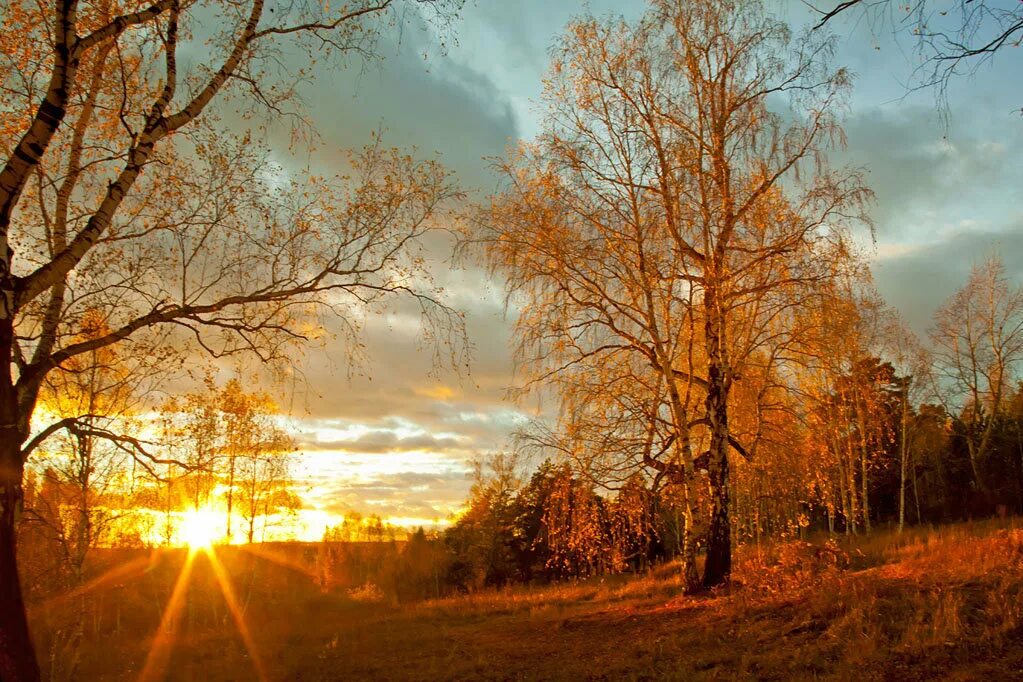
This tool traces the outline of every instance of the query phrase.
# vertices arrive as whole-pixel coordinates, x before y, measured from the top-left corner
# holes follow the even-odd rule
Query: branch
[[[745,459],[749,462],[753,462],[753,457],[730,433],[727,438],[729,445]],[[690,428],[697,425],[709,426],[710,424],[708,417],[704,417],[695,420],[689,423]],[[705,457],[709,456],[709,451],[700,455],[697,459],[706,463]]]
[[[68,427],[70,432],[79,437],[86,436],[106,440],[130,456],[144,468],[157,480],[164,480],[152,469],[151,464],[160,464],[177,466],[188,471],[193,471],[200,468],[183,461],[157,457],[145,449],[150,443],[128,435],[120,434],[104,429],[96,427],[82,427],[76,424]]]
[[[196,119],[238,68],[247,52],[264,7],[264,0],[255,0],[247,21],[230,54],[216,73],[186,106],[171,116],[162,116],[163,112],[174,90],[172,83],[167,83],[159,98],[154,103],[144,129],[127,154],[127,161],[115,180],[110,183],[100,204],[85,226],[62,252],[18,282],[15,307],[21,307],[65,277],[85,256],[99,240],[110,224],[146,164],[157,143],[166,136]],[[168,30],[167,59],[168,76],[174,75],[175,64],[173,51],[176,44],[176,22],[172,21]],[[0,219],[0,230],[6,225]]]
[[[733,436],[729,435],[728,438],[729,445],[745,459],[749,462],[753,463],[753,457]]]
[[[128,28],[145,23],[157,17],[173,5],[174,0],[160,0],[148,8],[134,13],[118,16],[110,22],[92,33],[77,41],[75,48],[77,54],[80,55],[95,45],[117,36]]]
[[[69,429],[82,417],[68,417],[51,424],[33,438],[25,445],[21,451],[22,462],[27,461],[29,455],[43,443],[48,438],[61,429]],[[96,415],[84,415],[84,417],[94,416]]]
[[[684,472],[678,464],[662,462],[658,459],[672,446],[676,439],[676,435],[672,433],[665,441],[664,445],[656,455],[651,454],[650,450],[649,443],[643,454],[643,464],[661,473],[675,472]]]
[[[7,235],[14,209],[33,169],[38,165],[55,133],[65,116],[79,58],[75,51],[76,36],[75,31],[77,0],[58,0],[55,21],[53,64],[49,83],[45,94],[28,129],[12,150],[0,174],[0,249],[0,279],[6,279],[10,274],[7,250]],[[0,311],[0,315],[13,313],[13,311]]]
[[[386,0],[376,5],[372,5],[341,15],[334,21],[325,23],[319,22],[313,22],[285,27],[272,27],[259,31],[252,36],[254,40],[270,35],[282,35],[306,31],[333,31],[342,24],[365,15],[380,12],[386,9],[392,4],[393,0]]]
[[[812,10],[822,15],[822,19],[812,28],[815,30],[822,28],[826,23],[841,13],[863,3],[865,0],[844,0],[829,11],[825,11],[821,10],[807,2],[805,4]]]
[[[696,385],[705,390],[709,388],[709,384],[707,380],[701,378],[679,369],[671,368],[671,371],[674,376]],[[655,363],[651,362],[650,364],[656,371],[660,372],[661,368]]]

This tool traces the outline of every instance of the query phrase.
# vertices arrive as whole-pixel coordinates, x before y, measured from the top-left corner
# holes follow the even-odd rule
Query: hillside
[[[644,576],[598,578],[570,584],[494,591],[405,605],[394,604],[372,587],[351,591],[323,591],[317,584],[315,546],[277,547],[261,550],[271,561],[239,548],[218,549],[260,661],[255,666],[233,621],[208,557],[198,553],[180,613],[165,624],[166,661],[154,656],[147,674],[151,680],[258,679],[257,669],[272,680],[387,679],[1023,679],[1023,533],[1018,520],[911,530],[900,536],[881,532],[868,539],[827,543],[794,542],[761,549],[744,548],[732,587],[703,596],[680,597],[675,565],[664,565]],[[111,550],[103,559],[123,566],[89,590],[89,616],[84,624],[79,673],[82,679],[138,679],[186,553],[183,549],[151,556]],[[60,668],[74,659],[73,648],[53,649],[50,634],[74,625],[62,620],[76,596],[34,605],[31,618],[46,666]]]

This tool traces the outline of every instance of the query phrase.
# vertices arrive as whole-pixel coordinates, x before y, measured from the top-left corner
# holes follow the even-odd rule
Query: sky
[[[301,443],[296,467],[310,523],[323,525],[348,510],[379,515],[401,525],[442,524],[458,511],[469,489],[468,461],[510,447],[510,435],[536,408],[506,400],[507,388],[514,384],[510,314],[506,314],[501,286],[472,263],[456,262],[439,247],[430,266],[454,305],[465,311],[473,354],[470,368],[457,372],[437,368],[430,350],[422,345],[416,318],[402,309],[370,319],[364,333],[369,354],[362,366],[351,368],[341,342],[310,349],[296,361],[301,379],[289,393],[290,422]],[[832,160],[864,168],[875,194],[873,239],[864,234],[878,290],[916,332],[924,335],[934,310],[963,283],[974,261],[996,251],[1015,277],[1023,257],[1023,175],[1016,153],[1023,141],[1022,97],[1018,90],[1019,51],[1007,51],[950,86],[947,112],[938,108],[933,90],[911,91],[912,73],[919,62],[911,39],[894,40],[889,27],[848,16],[830,24],[840,39],[835,64],[847,66],[854,75],[854,90],[844,125],[849,145]],[[437,155],[467,189],[482,197],[497,186],[491,162],[518,139],[529,139],[538,132],[537,102],[550,48],[569,19],[587,10],[599,16],[615,12],[634,19],[644,11],[642,2],[545,0],[471,1],[446,36],[447,51],[437,50],[437,35],[411,26],[381,38],[378,62],[352,69],[321,68],[301,94],[321,138],[312,163],[325,168],[340,167],[341,150],[366,144],[374,131],[381,131],[387,144]],[[770,6],[798,31],[812,16],[798,0],[778,0]]]

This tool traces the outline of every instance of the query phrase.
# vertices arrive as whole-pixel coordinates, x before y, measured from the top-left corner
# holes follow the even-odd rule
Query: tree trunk
[[[869,491],[868,462],[865,449],[861,451],[861,469],[862,507],[864,530],[868,536],[871,532],[871,527],[869,501]]]
[[[850,503],[850,514],[851,530],[853,535],[858,535],[858,526],[861,515],[858,503],[859,500],[856,489],[856,462],[855,451],[851,437],[846,437],[846,454],[848,458],[846,464],[846,472],[848,476],[847,487]]]
[[[7,682],[34,682],[40,679],[40,672],[29,630],[18,571],[16,542],[18,521],[22,510],[23,500],[22,476],[23,472],[20,449],[22,439],[11,433],[15,428],[0,428],[0,680]]]
[[[900,472],[898,532],[902,533],[904,527],[905,517],[905,509],[907,462],[907,431],[908,421],[907,417],[908,407],[908,398],[909,382],[907,378],[903,385],[900,439]]]
[[[981,475],[977,461],[976,446],[972,439],[972,434],[967,433],[966,437],[968,460],[970,464],[971,470],[975,485],[978,489],[983,490],[983,484]]]
[[[863,526],[866,534],[871,534],[871,528],[869,500],[869,482],[868,465],[869,443],[867,432],[867,427],[869,416],[865,414],[866,406],[861,404],[859,399],[856,399],[854,407],[859,429],[859,451],[861,482],[861,505],[863,517]]]
[[[1023,493],[1023,438],[1020,427],[1021,417],[1017,415],[1015,418],[1017,435],[1018,470],[1019,492]],[[1021,494],[1017,503],[1017,513],[1023,512],[1023,494]]]
[[[850,507],[849,497],[847,493],[847,477],[844,457],[840,447],[836,444],[833,448],[836,455],[836,460],[838,468],[839,494],[841,511],[844,521],[844,533],[849,536],[852,532],[852,513]]]
[[[235,477],[236,460],[233,454],[230,456],[229,477],[227,495],[226,526],[226,540],[227,544],[231,544],[232,538],[232,524],[233,504]]]
[[[684,511],[681,554],[682,554],[683,588],[683,594],[693,594],[699,591],[701,586],[696,556],[696,539],[694,529],[694,520],[687,487]]]
[[[912,478],[912,483],[916,514],[916,522],[918,526],[922,523],[918,487],[916,468],[915,465],[911,468]]]
[[[717,308],[717,298],[709,289],[705,294],[707,313],[705,332],[708,360],[706,411],[710,426],[711,436],[708,460],[708,466],[711,500],[711,515],[707,543],[707,554],[703,582],[704,587],[712,587],[724,584],[728,581],[731,571],[731,530],[729,512],[729,478],[728,457],[729,439],[727,378],[724,363],[724,326],[722,317]]]
[[[23,479],[24,465],[21,448],[28,436],[28,421],[24,416],[10,372],[14,342],[12,292],[5,286],[0,293],[0,361],[6,365],[0,377],[0,680],[7,682],[37,682],[40,678],[40,672],[28,626],[17,563],[17,532],[24,501]],[[0,242],[5,252],[0,256],[0,276],[6,285],[10,254],[4,237]]]
[[[707,541],[707,555],[703,581],[704,587],[712,587],[724,584],[728,581],[731,571],[731,530],[729,512],[729,476],[727,450],[716,454],[712,451],[709,467],[712,509]],[[727,438],[724,446],[727,448]]]

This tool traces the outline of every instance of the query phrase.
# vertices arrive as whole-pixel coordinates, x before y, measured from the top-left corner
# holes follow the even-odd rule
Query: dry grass
[[[900,537],[886,532],[848,542],[788,543],[740,551],[733,587],[697,597],[680,597],[676,566],[664,566],[642,577],[614,577],[546,587],[519,587],[400,607],[377,598],[369,587],[357,594],[320,592],[308,575],[230,551],[221,553],[246,605],[246,615],[270,678],[285,680],[380,679],[892,679],[1023,679],[1023,531],[1011,521],[909,530]],[[136,679],[182,557],[170,555],[134,577],[109,587],[92,617],[100,626],[83,644],[81,674],[84,679]],[[253,679],[251,664],[212,579],[199,561],[167,673],[173,680]],[[54,616],[34,611],[41,643]]]

